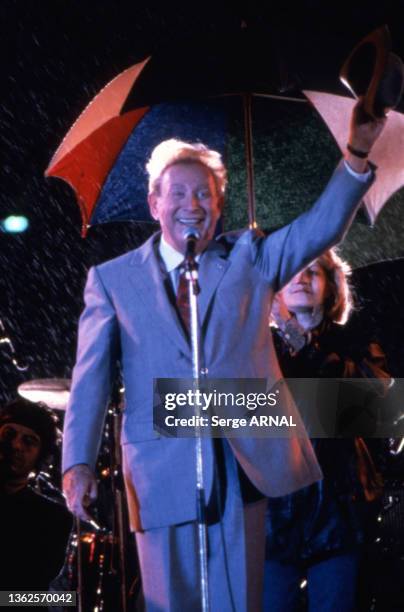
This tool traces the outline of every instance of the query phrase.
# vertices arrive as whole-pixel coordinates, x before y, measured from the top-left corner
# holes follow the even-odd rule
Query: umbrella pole
[[[247,174],[248,215],[249,228],[253,229],[257,227],[256,217],[255,196],[254,175],[253,152],[252,118],[252,95],[249,93],[244,93],[242,97],[243,101],[244,119],[245,151]]]

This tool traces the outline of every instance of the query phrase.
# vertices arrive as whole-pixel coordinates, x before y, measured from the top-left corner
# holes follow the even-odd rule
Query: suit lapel
[[[158,258],[155,248],[155,244],[158,239],[160,234],[155,234],[138,250],[134,254],[131,263],[134,269],[135,273],[130,274],[130,278],[137,291],[139,297],[142,301],[146,311],[150,314],[151,325],[161,328],[162,333],[171,338],[172,342],[178,346],[184,354],[189,353],[189,345],[185,334],[180,323],[176,310],[170,302],[166,288],[165,283],[171,281]]]
[[[190,348],[187,338],[178,318],[178,314],[171,303],[164,282],[170,282],[157,255],[156,244],[159,239],[159,233],[152,236],[141,248],[134,252],[131,265],[134,269],[135,273],[129,275],[146,310],[150,315],[151,322],[155,327],[159,326],[164,334],[170,336],[171,340],[185,353],[189,352]],[[230,261],[226,257],[226,249],[219,243],[212,241],[208,248],[201,258],[199,272],[201,291],[198,302],[201,327],[203,326],[212,298],[223,276],[230,265]]]
[[[208,309],[214,294],[223,276],[230,265],[230,261],[226,257],[226,249],[220,243],[212,241],[208,248],[203,255],[201,259],[199,272],[201,291],[199,298],[199,317],[202,328],[208,311]]]

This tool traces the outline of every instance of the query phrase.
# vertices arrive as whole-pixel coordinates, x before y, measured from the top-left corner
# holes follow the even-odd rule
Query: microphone
[[[184,238],[186,242],[186,246],[185,257],[186,260],[193,259],[195,255],[195,250],[197,242],[201,237],[200,231],[193,227],[190,227],[185,230],[184,234]]]
[[[185,259],[185,265],[186,279],[192,283],[193,291],[193,295],[198,295],[200,291],[198,280],[198,265],[195,259],[195,251],[197,242],[201,237],[200,231],[191,226],[184,231],[184,238],[186,242]]]

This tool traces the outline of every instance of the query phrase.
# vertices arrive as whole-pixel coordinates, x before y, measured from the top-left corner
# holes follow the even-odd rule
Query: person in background
[[[348,612],[355,609],[362,546],[364,542],[367,519],[371,512],[372,503],[382,494],[382,483],[364,439],[351,437],[342,439],[325,438],[312,440],[324,476],[323,480],[292,494],[275,499],[268,499],[264,609],[273,612],[290,612],[302,609],[302,581],[307,580],[308,609],[313,612]],[[352,294],[348,282],[350,267],[331,248],[294,277],[275,297],[271,314],[275,349],[285,378],[376,378],[378,390],[382,395],[390,384],[383,351],[374,340],[355,345],[345,332],[344,327],[353,306]]]
[[[0,544],[0,590],[19,591],[48,591],[51,580],[59,573],[64,561],[66,549],[73,521],[72,516],[65,506],[36,492],[30,485],[30,478],[42,469],[57,450],[57,428],[52,414],[45,406],[33,403],[23,398],[18,398],[0,408],[0,505],[1,511]]]

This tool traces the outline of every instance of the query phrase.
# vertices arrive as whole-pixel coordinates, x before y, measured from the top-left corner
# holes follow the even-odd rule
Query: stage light
[[[10,215],[1,221],[2,230],[8,233],[21,233],[27,230],[29,223],[28,219],[24,216],[16,215]]]

